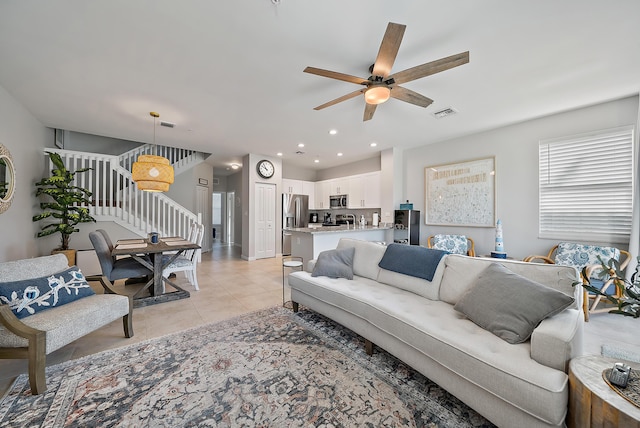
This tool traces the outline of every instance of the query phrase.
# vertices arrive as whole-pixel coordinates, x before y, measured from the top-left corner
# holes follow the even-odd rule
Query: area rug
[[[377,347],[372,358],[366,355],[362,338],[328,319],[305,309],[296,314],[284,308],[272,308],[232,319],[63,363],[47,369],[47,392],[38,396],[31,396],[27,375],[21,375],[0,402],[0,427],[317,427],[488,427],[492,424],[432,382]]]

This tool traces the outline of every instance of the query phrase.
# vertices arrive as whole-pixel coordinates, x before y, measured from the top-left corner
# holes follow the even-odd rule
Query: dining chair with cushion
[[[475,258],[475,248],[474,241],[470,238],[464,235],[448,234],[437,234],[430,236],[427,240],[427,247],[430,248],[446,251],[453,254],[467,255]]]
[[[131,257],[128,257],[116,259],[111,253],[113,246],[110,247],[102,232],[96,231],[89,233],[89,237],[98,258],[102,272],[101,283],[107,280],[110,284],[119,279],[137,278],[150,276],[154,275],[151,271]]]
[[[163,269],[163,277],[168,278],[171,273],[183,271],[189,281],[194,286],[195,290],[199,290],[196,271],[200,259],[201,249],[187,250],[172,261],[168,266]],[[192,229],[189,240],[201,247],[204,237],[204,224],[196,224]],[[166,255],[162,257],[166,259]]]
[[[583,268],[588,267],[590,285],[600,289],[604,293],[619,295],[618,291],[614,285],[612,279],[607,279],[603,280],[599,278],[601,272],[599,256],[603,262],[608,263],[610,259],[616,259],[620,264],[620,269],[624,270],[630,261],[630,256],[629,252],[613,247],[583,244],[570,242],[561,242],[552,247],[546,256],[540,255],[534,255],[524,258],[523,261],[528,262],[542,262],[548,264],[555,264],[575,267],[582,276]],[[592,313],[608,309],[597,310],[596,307],[601,300],[602,296],[589,293],[585,290],[584,293],[583,305],[585,320],[588,321],[589,317],[589,313]],[[589,304],[589,299],[593,299],[593,303]]]

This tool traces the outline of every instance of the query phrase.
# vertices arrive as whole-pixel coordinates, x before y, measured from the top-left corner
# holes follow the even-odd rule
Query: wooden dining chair
[[[163,277],[168,278],[171,273],[183,271],[189,281],[197,291],[199,287],[197,279],[197,265],[200,260],[201,249],[199,249],[187,250],[170,263],[168,266],[163,269]],[[200,246],[202,245],[205,229],[204,224],[196,224],[193,229],[193,233],[190,233],[190,241]]]

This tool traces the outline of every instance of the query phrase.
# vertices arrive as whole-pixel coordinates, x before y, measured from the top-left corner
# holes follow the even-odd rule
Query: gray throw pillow
[[[521,343],[529,339],[533,331],[542,320],[558,313],[565,309],[574,302],[574,298],[552,288],[543,285],[517,274],[496,263],[491,263],[478,277],[475,283],[461,298],[453,308],[462,313],[476,324],[512,344]]]
[[[355,250],[354,246],[347,248],[324,251],[320,253],[318,257],[311,275],[312,277],[325,276],[332,278],[345,278],[351,280],[353,279],[353,261]]]

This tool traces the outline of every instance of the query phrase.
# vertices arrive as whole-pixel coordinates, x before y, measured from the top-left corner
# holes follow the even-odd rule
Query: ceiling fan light
[[[366,90],[364,94],[366,103],[375,105],[383,103],[387,101],[390,97],[390,89],[386,86],[372,86]]]

